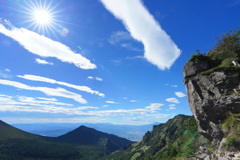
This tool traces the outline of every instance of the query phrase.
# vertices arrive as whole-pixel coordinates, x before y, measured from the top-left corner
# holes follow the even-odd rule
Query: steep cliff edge
[[[209,51],[208,55],[204,55],[200,53],[193,55],[189,61],[185,64],[183,72],[184,72],[184,83],[185,83],[188,96],[189,105],[197,122],[199,133],[211,141],[214,146],[219,148],[221,141],[226,144],[229,143],[231,149],[236,149],[240,150],[240,85],[240,67],[239,63],[240,59],[240,30],[234,33],[229,33],[224,36],[215,49]],[[232,141],[230,145],[230,141]]]
[[[213,140],[217,142],[220,142],[224,136],[224,132],[222,126],[226,119],[232,114],[240,113],[240,94],[237,92],[240,88],[240,76],[239,72],[232,73],[217,71],[212,73],[208,75],[201,74],[202,71],[209,69],[209,65],[206,61],[202,61],[195,63],[191,61],[186,64],[184,68],[185,82],[187,90],[189,104],[190,108],[193,113],[196,120],[198,124],[198,128],[200,133],[210,140]]]

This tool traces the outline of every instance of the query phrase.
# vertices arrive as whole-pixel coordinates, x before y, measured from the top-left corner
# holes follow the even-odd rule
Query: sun
[[[59,14],[61,11],[62,10],[57,10],[58,5],[59,7],[60,2],[59,1],[47,0],[25,0],[21,6],[19,7],[23,8],[22,13],[23,11],[26,16],[26,21],[22,22],[28,24],[27,28],[30,28],[42,34],[46,34],[50,35],[50,33],[55,35],[54,36],[56,37],[56,31],[62,30],[63,27],[61,25],[62,21],[61,21],[57,18],[60,17]],[[54,5],[54,2],[59,2],[59,3],[55,3]]]
[[[48,25],[52,23],[51,21],[52,19],[51,13],[49,11],[41,9],[37,9],[33,11],[33,19],[35,20],[36,24],[41,25]]]

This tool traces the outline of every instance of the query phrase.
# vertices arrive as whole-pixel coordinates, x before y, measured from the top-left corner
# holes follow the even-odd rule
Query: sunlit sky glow
[[[67,123],[98,123],[131,124],[136,125],[158,123],[164,122],[178,114],[192,114],[189,108],[184,84],[182,70],[184,65],[197,48],[204,53],[213,48],[217,36],[237,27],[240,23],[236,20],[240,17],[240,4],[238,0],[208,1],[196,1],[188,0],[184,1],[172,0],[166,1],[158,0],[77,0],[0,0],[0,88],[0,119],[10,123],[62,122]]]

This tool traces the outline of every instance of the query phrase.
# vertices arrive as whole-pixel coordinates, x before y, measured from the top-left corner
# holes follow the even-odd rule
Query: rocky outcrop
[[[209,69],[209,64],[205,61],[195,62],[189,61],[191,62],[187,62],[184,68],[184,82],[186,86],[188,97],[189,104],[191,109],[198,124],[198,129],[201,134],[218,145],[223,138],[224,138],[224,134],[223,130],[222,125],[227,117],[232,113],[240,113],[240,95],[238,91],[240,87],[240,73],[238,72],[233,73],[229,74],[226,72],[216,71],[218,72],[213,72],[208,75],[201,74],[202,71]]]

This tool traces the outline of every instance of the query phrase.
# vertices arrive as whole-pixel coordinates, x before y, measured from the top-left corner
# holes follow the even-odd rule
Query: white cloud
[[[160,110],[160,108],[163,104],[158,103],[154,103],[149,106],[146,107],[141,109],[134,109],[126,110],[128,109],[106,110],[97,110],[100,108],[96,107],[88,106],[73,107],[75,106],[67,107],[66,107],[58,101],[55,101],[55,99],[43,98],[36,98],[20,96],[15,97],[4,95],[0,95],[0,112],[4,112],[8,111],[15,112],[36,112],[40,113],[57,114],[65,114],[74,116],[75,115],[87,116],[88,118],[91,117],[118,116],[138,116],[136,115],[152,118],[164,118],[169,116],[169,114],[156,113],[156,111]],[[43,99],[43,101],[38,99]],[[51,101],[46,101],[49,99]]]
[[[8,79],[12,78],[12,75],[9,74],[10,70],[8,69],[3,69],[5,70],[0,70],[0,77],[3,78]]]
[[[63,62],[72,63],[76,66],[83,69],[95,69],[96,65],[91,63],[88,59],[79,54],[74,53],[69,47],[59,42],[55,41],[52,40],[44,36],[31,31],[24,28],[18,28],[14,27],[11,23],[5,20],[5,24],[7,27],[4,26],[2,21],[0,19],[0,33],[1,33],[15,40],[27,50],[32,53],[38,55],[42,57],[53,57]]]
[[[137,100],[131,100],[129,101],[133,103],[138,102]]]
[[[165,100],[168,102],[175,103],[180,103],[178,99],[174,98],[169,98]]]
[[[86,103],[88,102],[84,99],[83,99],[81,95],[68,91],[62,88],[56,88],[40,87],[36,87],[25,85],[25,84],[13,81],[5,80],[0,79],[0,84],[5,85],[11,86],[14,87],[21,89],[27,90],[38,91],[42,92],[47,95],[51,96],[55,96],[67,98],[72,99],[80,103]]]
[[[50,98],[40,97],[36,97],[39,99],[49,101],[54,101],[52,102],[57,101],[59,101],[55,98]]]
[[[172,110],[177,109],[175,107],[171,107],[168,109]]]
[[[17,117],[3,118],[1,119],[8,123],[11,124],[15,124],[22,123],[20,124],[27,123],[107,123],[110,121],[101,117],[91,116],[87,117],[89,118],[83,117],[81,117],[77,116],[79,117],[69,118],[55,118],[57,117],[51,118],[52,117],[44,118],[38,118],[40,117],[34,118],[19,118]]]
[[[181,98],[186,96],[184,93],[180,92],[175,92],[175,95]]]
[[[165,104],[157,103],[152,103],[151,105],[146,107],[146,109],[148,109],[152,111],[161,110],[160,107],[164,105]]]
[[[171,104],[168,106],[172,107],[176,106],[176,104]]]
[[[127,32],[125,31],[115,31],[117,32],[113,32],[109,39],[109,43],[114,44],[119,43],[119,42],[132,39],[131,35]]]
[[[55,105],[68,106],[73,106],[72,104],[62,103],[63,102],[58,102],[58,100],[54,98],[36,98],[23,96],[19,96],[17,97],[19,102],[29,103],[27,104],[29,105],[44,104],[51,104]]]
[[[104,105],[101,107],[105,108],[110,106],[109,105]]]
[[[133,38],[143,43],[145,52],[144,57],[150,62],[158,67],[158,68],[163,70],[167,68],[170,68],[175,61],[180,55],[181,52],[171,39],[161,27],[151,14],[148,11],[141,1],[142,0],[101,0],[104,6],[118,19],[122,21],[126,28],[130,33]]]
[[[106,103],[113,104],[119,104],[117,102],[111,101],[106,101]]]
[[[57,84],[65,86],[76,89],[82,91],[88,92],[89,93],[98,95],[102,97],[106,96],[104,94],[97,91],[95,91],[90,88],[86,86],[80,86],[72,84],[67,83],[65,82],[57,81],[53,79],[48,78],[34,75],[22,75],[24,76],[18,75],[17,77],[29,80],[35,81],[39,81],[48,83]]]
[[[130,50],[139,52],[143,52],[143,50],[135,47],[130,43],[121,43],[120,45],[121,47],[126,48]],[[143,55],[142,58],[144,58]]]
[[[52,62],[48,62],[45,60],[40,59],[36,58],[35,61],[36,63],[40,64],[49,65],[53,65],[53,63]]]
[[[167,86],[174,87],[175,88],[179,86],[176,85],[164,84]]]
[[[94,77],[90,76],[88,76],[88,79],[94,79]]]
[[[5,69],[6,72],[11,72],[11,70],[9,69]]]
[[[96,80],[99,81],[103,81],[103,79],[98,77],[96,77]]]
[[[93,79],[99,81],[103,81],[103,79],[99,77],[96,77],[88,76],[88,79]]]

